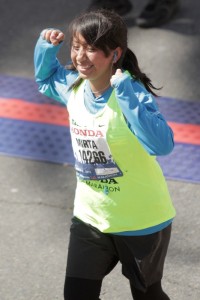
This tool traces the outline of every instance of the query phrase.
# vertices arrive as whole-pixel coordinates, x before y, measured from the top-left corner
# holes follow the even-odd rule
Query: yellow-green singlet
[[[113,91],[107,103],[103,109],[96,114],[89,113],[84,104],[84,90],[85,80],[75,91],[72,91],[68,104],[68,108],[70,120],[70,126],[74,155],[76,160],[77,184],[74,206],[74,216],[106,233],[140,230],[155,226],[175,217],[175,212],[162,171],[155,157],[148,154],[135,136],[128,127]]]

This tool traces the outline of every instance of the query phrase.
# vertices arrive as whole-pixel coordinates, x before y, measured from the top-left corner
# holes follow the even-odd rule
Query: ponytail
[[[139,69],[138,61],[134,53],[128,48],[127,49],[124,56],[122,57],[121,66],[124,70],[128,70],[132,77],[136,80],[138,80],[142,82],[147,90],[155,96],[157,96],[155,92],[151,89],[157,90],[159,90],[162,88],[157,88],[154,86],[153,85],[151,81],[147,76],[145,73],[141,72],[140,67]],[[119,62],[120,64],[120,61]]]

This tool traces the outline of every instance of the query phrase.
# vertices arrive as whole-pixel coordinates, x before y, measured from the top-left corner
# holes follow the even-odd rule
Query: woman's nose
[[[86,56],[85,51],[83,49],[79,49],[78,53],[77,54],[77,60],[84,60]]]

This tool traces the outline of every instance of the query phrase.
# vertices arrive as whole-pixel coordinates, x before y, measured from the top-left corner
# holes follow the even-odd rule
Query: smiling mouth
[[[81,71],[86,71],[90,70],[93,66],[94,65],[79,65],[78,63],[77,67],[78,71],[83,72]]]

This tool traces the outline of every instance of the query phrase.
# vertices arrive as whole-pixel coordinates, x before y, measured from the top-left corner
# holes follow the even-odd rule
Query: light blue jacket
[[[154,97],[150,94],[140,82],[134,80],[124,73],[122,77],[115,80],[113,85],[117,99],[129,126],[130,130],[135,134],[145,149],[152,155],[166,155],[170,153],[174,146],[173,133],[163,116],[159,111]],[[76,79],[79,74],[75,71],[68,70],[60,64],[56,56],[62,44],[55,46],[49,43],[40,36],[35,48],[34,57],[36,82],[39,84],[39,91],[44,94],[54,99],[67,105],[70,92],[68,89]],[[112,87],[108,90],[100,97],[95,99],[88,85],[86,85],[85,96],[85,101],[89,110],[93,113],[102,108],[108,100],[112,90]]]

